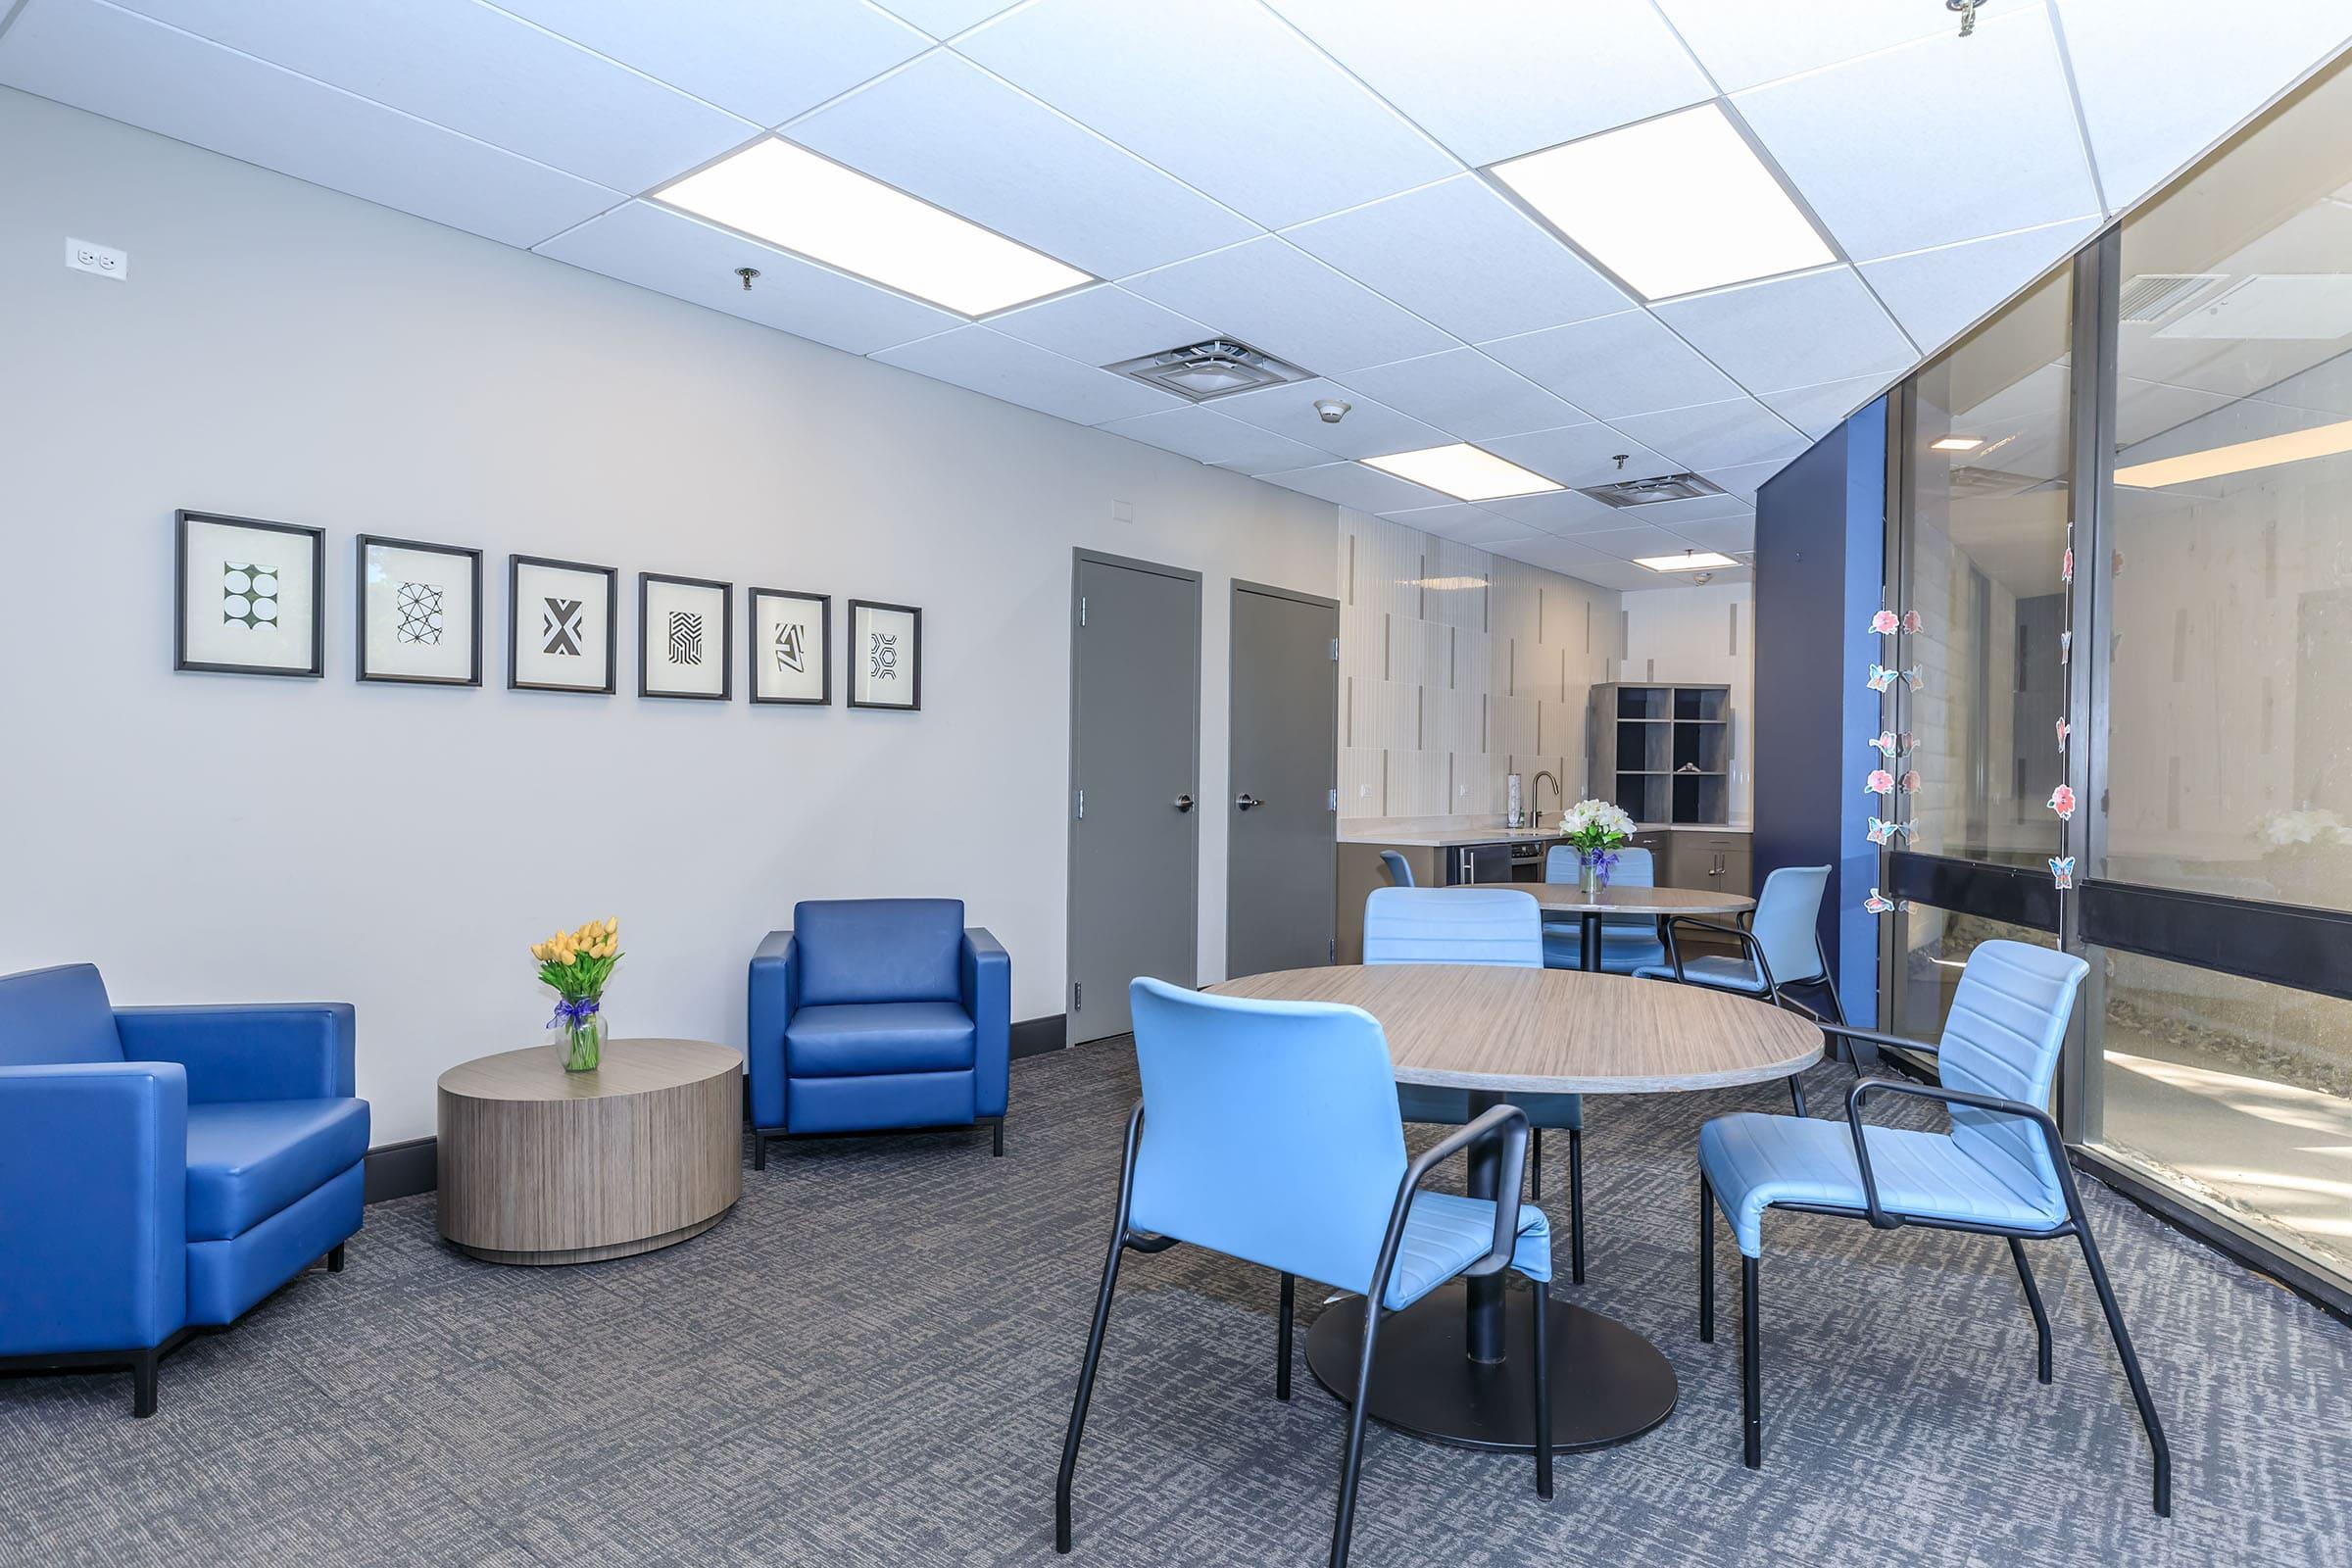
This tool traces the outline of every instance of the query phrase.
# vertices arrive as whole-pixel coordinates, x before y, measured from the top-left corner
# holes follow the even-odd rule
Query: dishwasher
[[[1447,885],[1540,881],[1545,844],[1539,841],[1527,840],[1460,846],[1448,851],[1446,861]]]

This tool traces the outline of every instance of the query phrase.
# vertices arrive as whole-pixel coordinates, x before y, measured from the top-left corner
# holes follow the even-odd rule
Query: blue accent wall
[[[1757,883],[1776,866],[1831,864],[1833,869],[1822,916],[1822,932],[1842,1004],[1853,1023],[1876,1025],[1878,923],[1862,906],[1877,876],[1878,851],[1865,838],[1872,798],[1861,787],[1876,755],[1868,747],[1880,726],[1880,700],[1864,683],[1868,664],[1884,656],[1881,640],[1866,630],[1870,616],[1883,605],[1886,402],[1867,406],[1765,483],[1757,495],[1754,611],[1754,860]]]

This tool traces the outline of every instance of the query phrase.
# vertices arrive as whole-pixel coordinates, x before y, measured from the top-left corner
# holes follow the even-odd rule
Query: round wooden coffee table
[[[1471,1117],[1524,1093],[1650,1093],[1709,1089],[1786,1078],[1823,1058],[1823,1036],[1798,1013],[1710,988],[1571,970],[1410,964],[1312,968],[1256,975],[1205,988],[1226,997],[1351,1004],[1381,1021],[1398,1082],[1468,1089]],[[1444,1286],[1383,1322],[1368,1412],[1373,1418],[1428,1439],[1477,1448],[1533,1450],[1535,1411],[1523,1360],[1533,1345],[1532,1297],[1506,1290],[1499,1272]],[[1632,1327],[1554,1298],[1548,1310],[1553,1442],[1559,1449],[1600,1447],[1636,1437],[1666,1420],[1679,1397],[1679,1384],[1665,1355]],[[1307,1362],[1319,1382],[1345,1402],[1355,1398],[1364,1301],[1357,1295],[1330,1306],[1307,1331]],[[1493,1200],[1497,1190],[1499,1150],[1491,1140],[1469,1153],[1468,1194]]]
[[[449,1069],[438,1081],[438,1227],[445,1240],[473,1256],[502,1263],[550,1265],[616,1258],[674,1245],[713,1226],[741,1196],[742,1057],[732,1048],[694,1040],[609,1040],[594,1073],[566,1073],[559,1047],[540,1046],[480,1058]]]

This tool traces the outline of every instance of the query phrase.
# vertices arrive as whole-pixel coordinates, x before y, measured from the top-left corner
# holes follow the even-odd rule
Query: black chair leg
[[[1742,1255],[1742,1385],[1743,1461],[1748,1469],[1761,1469],[1760,1315],[1758,1294],[1758,1259]]]
[[[1090,1330],[1088,1345],[1076,1390],[1057,1479],[1055,1500],[1055,1551],[1065,1554],[1071,1550],[1071,1494],[1083,1428],[1101,1356],[1125,1240],[1123,1223],[1114,1233],[1105,1262],[1098,1302]]]
[[[2077,1215],[2078,1236],[2087,1267],[2150,1444],[2154,1465],[2153,1507],[2157,1516],[2171,1516],[2171,1480],[2169,1447],[2118,1303],[2086,1223]]]
[[[1003,1156],[1004,1149],[1004,1117],[999,1117],[994,1120],[993,1131],[993,1144],[992,1156],[997,1157]]]
[[[160,1356],[160,1348],[151,1347],[134,1353],[131,1367],[134,1383],[134,1418],[151,1418],[157,1411]]]
[[[1529,1202],[1542,1202],[1542,1128],[1531,1128],[1527,1156],[1529,1176]]]
[[[753,1163],[755,1171],[761,1171],[766,1168],[767,1160],[766,1136],[755,1126],[752,1133],[754,1149],[753,1153]]]
[[[1295,1289],[1295,1276],[1284,1272],[1280,1277],[1276,1396],[1279,1400],[1288,1401],[1291,1397],[1291,1380],[1293,1357]]]
[[[1702,1343],[1714,1343],[1714,1261],[1712,1231],[1714,1202],[1710,1180],[1702,1173],[1699,1184],[1698,1241],[1699,1247],[1699,1337]]]
[[[1808,1114],[1800,1077],[1792,1073],[1787,1081],[1795,1116],[1803,1117]]]
[[[1581,1142],[1581,1129],[1571,1128],[1569,1132],[1570,1219],[1572,1259],[1572,1283],[1583,1284],[1586,1277],[1586,1259]]]
[[[2009,1246],[2035,1325],[2037,1337],[2037,1376],[2040,1383],[2048,1386],[2052,1381],[2052,1351],[2051,1331],[2042,1300],[2021,1241],[2012,1236]]]
[[[1386,1281],[1377,1281],[1375,1294],[1366,1297],[1356,1394],[1351,1405],[1330,1558],[1330,1568],[1346,1568],[1351,1536],[1356,1491],[1359,1477],[1378,1324],[1380,1319],[1379,1293]]]
[[[1533,1348],[1535,1394],[1535,1450],[1537,1491],[1540,1498],[1550,1499],[1554,1492],[1552,1459],[1551,1409],[1548,1342],[1548,1282],[1534,1282]]]
[[[326,1255],[326,1265],[329,1272],[341,1273],[345,1267],[346,1255],[344,1244],[336,1244]]]

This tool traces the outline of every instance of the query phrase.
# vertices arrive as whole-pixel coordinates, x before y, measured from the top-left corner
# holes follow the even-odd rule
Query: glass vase
[[[1594,854],[1580,854],[1579,861],[1580,865],[1579,883],[1582,896],[1589,901],[1595,899],[1602,884],[1600,863]]]
[[[563,1054],[565,1071],[575,1073],[597,1071],[608,1031],[607,1021],[596,999],[589,999],[589,1005],[596,1009],[575,1021],[561,1017],[550,1025],[551,1040]]]

